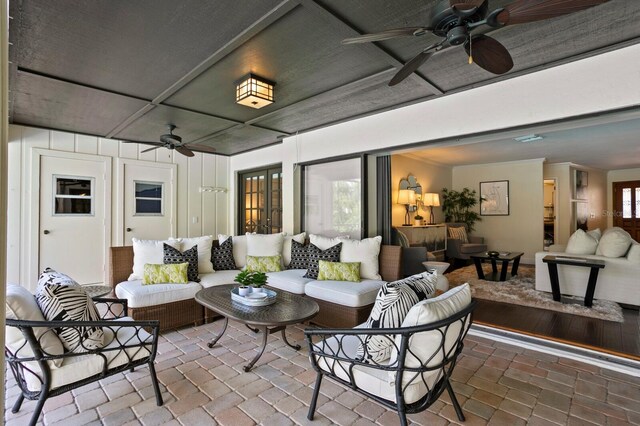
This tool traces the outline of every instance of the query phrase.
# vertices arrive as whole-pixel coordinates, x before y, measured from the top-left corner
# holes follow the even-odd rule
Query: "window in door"
[[[135,210],[134,215],[139,216],[163,216],[163,183],[159,182],[152,182],[134,181],[135,191]]]
[[[93,186],[94,182],[93,178],[83,177],[54,175],[54,201],[53,199],[54,207],[53,211],[55,216],[62,215],[94,215],[93,206]]]
[[[640,181],[629,181],[625,182],[613,182],[613,204],[614,208],[613,221],[614,226],[620,227],[627,231],[637,242],[640,237]]]
[[[248,232],[254,232],[260,234],[268,234],[282,232],[282,170],[280,166],[271,168],[258,170],[242,173],[239,177],[239,203],[240,221],[238,225],[239,235]]]

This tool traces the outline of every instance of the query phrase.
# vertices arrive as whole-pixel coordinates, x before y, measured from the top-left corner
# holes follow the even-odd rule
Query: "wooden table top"
[[[596,259],[591,259],[582,257],[562,256],[546,255],[542,260],[543,262],[548,263],[552,263],[568,265],[589,267],[604,268],[606,263],[602,260]]]
[[[230,319],[253,325],[274,326],[294,324],[301,323],[314,317],[320,311],[317,303],[311,299],[293,294],[280,290],[275,290],[277,293],[276,302],[267,306],[248,306],[232,300],[230,291],[238,285],[229,284],[210,287],[199,291],[195,296],[195,300],[202,305]]]

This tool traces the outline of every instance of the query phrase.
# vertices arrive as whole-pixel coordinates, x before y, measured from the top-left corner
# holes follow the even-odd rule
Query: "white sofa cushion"
[[[314,234],[309,234],[310,243],[322,250],[326,250],[336,245],[341,242],[341,238],[347,238],[345,237],[334,237],[332,238]]]
[[[359,240],[355,240],[346,238],[338,238],[342,245],[340,256],[340,262],[360,262],[360,275],[362,279],[367,279],[380,280],[379,269],[379,256],[382,239],[381,235],[376,237]]]
[[[11,319],[31,321],[46,321],[37,303],[34,295],[29,292],[26,288],[15,284],[9,284],[6,288],[6,318]],[[8,349],[15,353],[18,357],[32,357],[33,353],[30,346],[26,342],[22,333],[18,328],[6,326],[5,331],[5,343]],[[50,355],[61,355],[64,350],[62,343],[57,335],[52,329],[40,328],[34,328],[34,335],[39,342],[44,352]],[[52,368],[60,366],[63,360],[60,359],[48,362]],[[36,362],[33,362],[31,368],[39,369]]]
[[[632,245],[629,250],[627,256],[627,260],[631,262],[636,265],[640,265],[640,244],[635,243],[637,244],[632,244]]]
[[[245,234],[240,236],[232,236],[233,251],[233,255],[236,265],[238,269],[244,268],[246,264],[247,248],[247,238]],[[223,234],[218,235],[219,244],[222,244],[230,236]]]
[[[117,329],[117,340],[110,328],[105,327],[105,342],[110,342],[101,351],[107,360],[100,355],[88,355],[65,358],[60,368],[51,370],[51,388],[55,388],[82,380],[102,372],[106,361],[109,369],[128,363],[130,359],[137,360],[149,356],[151,352],[153,337],[142,329],[131,327],[121,327]],[[32,374],[26,373],[27,388],[32,391],[40,390],[42,380]],[[149,343],[144,346],[110,351],[106,349],[116,348],[124,343],[128,345],[143,343]],[[120,321],[134,321],[129,317],[124,317],[113,321],[115,326]],[[33,371],[40,373],[40,369],[38,368]]]
[[[282,255],[284,240],[284,233],[278,233],[274,234],[246,234],[247,248],[247,256],[271,256]]]
[[[349,307],[362,307],[374,303],[378,292],[384,282],[380,280],[364,280],[360,282],[330,281],[311,281],[305,285],[305,294],[311,297]]]
[[[606,230],[603,234],[600,240],[595,254],[611,258],[615,258],[625,256],[633,241],[629,233],[618,227],[614,227]]]
[[[134,257],[133,271],[128,280],[142,280],[144,273],[144,265],[148,263],[153,264],[163,264],[164,257],[163,244],[165,243],[174,248],[180,250],[181,246],[181,242],[177,239],[159,240],[145,240],[134,238],[132,238]]]
[[[292,245],[291,241],[293,240],[300,244],[304,244],[306,236],[306,231],[298,234],[289,236],[285,235],[282,253],[284,265],[286,267],[288,267],[291,261],[291,251]]]
[[[208,288],[214,286],[226,284],[238,284],[234,282],[235,277],[240,273],[240,270],[222,270],[212,273],[204,274],[200,276],[200,285],[205,288]]]
[[[178,238],[181,242],[181,251],[184,252],[196,245],[197,245],[198,257],[198,272],[201,274],[214,272],[213,265],[211,261],[212,253],[212,244],[214,239],[212,235],[204,236],[192,238]]]
[[[129,308],[138,308],[159,305],[189,299],[193,299],[195,295],[202,287],[199,283],[191,282],[184,284],[164,284],[142,285],[142,280],[131,280],[117,284],[115,291],[117,298],[127,299]]]
[[[297,294],[305,294],[305,288],[307,283],[313,281],[313,279],[304,277],[307,271],[306,269],[292,269],[288,270],[284,270],[279,272],[273,272],[267,273],[268,280],[267,284],[272,287],[282,290]]]
[[[598,243],[597,239],[590,235],[582,229],[577,229],[571,236],[568,241],[565,251],[568,254],[586,255],[595,254]]]

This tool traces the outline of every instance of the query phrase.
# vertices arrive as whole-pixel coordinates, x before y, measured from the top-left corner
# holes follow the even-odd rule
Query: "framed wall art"
[[[502,181],[498,181],[480,182],[480,215],[485,216],[504,216],[509,215],[509,181],[506,180]]]

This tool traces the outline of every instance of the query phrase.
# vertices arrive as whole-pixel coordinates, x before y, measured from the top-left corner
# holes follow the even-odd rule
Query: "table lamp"
[[[429,224],[431,225],[435,224],[433,209],[434,206],[440,206],[439,195],[438,193],[426,193],[423,197],[423,204],[429,208],[430,214]]]
[[[411,205],[415,204],[415,191],[408,189],[400,189],[398,194],[398,198],[397,203],[400,204],[404,204],[406,209],[405,220],[404,226],[411,226],[410,216],[409,213]]]

